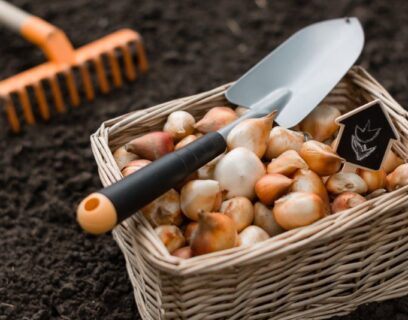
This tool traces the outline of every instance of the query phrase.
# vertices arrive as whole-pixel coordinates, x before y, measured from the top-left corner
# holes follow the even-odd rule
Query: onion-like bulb
[[[277,199],[288,191],[293,181],[293,180],[283,175],[279,174],[267,174],[259,179],[256,183],[255,187],[255,191],[257,196],[261,202],[267,205],[271,205]]]
[[[221,213],[214,212],[212,213],[200,213],[199,218],[199,224],[197,229],[192,238],[191,245],[193,256],[205,254],[227,249],[232,248],[239,242],[237,241],[238,235],[233,220],[229,217]]]
[[[299,152],[302,145],[304,141],[304,134],[299,132],[293,131],[279,126],[275,126],[270,132],[267,145],[267,149],[265,153],[265,157],[270,160],[277,157],[286,151],[290,150],[294,150]]]
[[[256,202],[254,206],[254,225],[255,225],[261,228],[267,232],[271,237],[281,233],[285,231],[276,221],[273,214],[271,209],[270,209],[260,202]]]
[[[295,150],[289,150],[284,152],[275,159],[270,162],[267,167],[267,173],[276,173],[284,175],[289,176],[299,169],[308,169],[308,165],[300,156]]]
[[[388,174],[386,180],[386,184],[388,191],[392,191],[403,187],[407,185],[408,185],[408,164],[403,164],[399,166],[392,172],[393,173]]]
[[[222,200],[222,196],[221,192],[220,185],[217,181],[213,180],[192,180],[187,183],[181,190],[181,195],[180,200],[181,204],[181,208],[183,212],[186,216],[192,220],[197,221],[200,212],[208,212],[217,211],[220,207]]]
[[[362,194],[366,193],[368,189],[366,182],[358,175],[356,173],[348,172],[339,172],[329,177],[329,178],[326,182],[326,187],[329,192],[335,194],[339,194],[347,191]]]
[[[248,119],[244,120],[234,127],[228,135],[227,138],[227,143],[229,150],[239,147],[243,147],[254,152],[260,159],[264,155],[267,145],[268,137],[271,130],[274,118],[276,113],[272,113],[267,116],[262,118]]]
[[[326,213],[330,215],[330,201],[328,193],[325,185],[321,177],[311,170],[305,169],[299,169],[293,176],[293,182],[291,188],[291,192],[309,192],[314,193],[320,197],[324,203],[326,208]]]
[[[203,166],[197,170],[198,178],[201,179],[214,179],[214,173],[216,165],[221,159],[224,155],[224,153],[223,153]]]
[[[156,233],[167,249],[169,253],[173,253],[176,250],[184,246],[185,244],[185,240],[180,229],[176,226],[172,225],[164,225],[156,228],[155,229]]]
[[[187,243],[191,244],[191,240],[194,233],[197,230],[198,226],[198,222],[194,221],[191,221],[186,227],[183,234],[185,238]]]
[[[180,248],[171,253],[173,254],[171,255],[178,257],[182,259],[188,259],[192,257],[193,256],[192,253],[191,247],[187,246]]]
[[[239,235],[240,242],[240,246],[247,246],[262,242],[268,239],[269,239],[269,234],[261,228],[257,226],[253,225],[251,225],[244,229]]]
[[[193,116],[189,113],[185,111],[176,111],[171,113],[168,117],[166,122],[162,130],[169,133],[175,141],[178,141],[193,133],[194,129],[195,120]]]
[[[352,208],[362,203],[367,201],[364,197],[357,193],[353,192],[346,192],[339,194],[334,200],[332,204],[332,212],[335,213]]]
[[[202,133],[207,133],[219,130],[220,129],[238,118],[238,117],[234,110],[228,107],[220,106],[222,107],[216,107],[212,108],[205,114],[203,118],[194,125],[195,129]]]
[[[119,148],[113,153],[113,156],[118,166],[119,170],[121,170],[130,162],[134,160],[138,159],[138,156],[133,153],[127,152],[124,146],[123,146]]]
[[[367,185],[367,192],[371,193],[372,192],[378,189],[381,189],[385,187],[386,183],[386,176],[387,176],[386,172],[382,169],[374,171],[372,170],[367,170],[359,168],[356,172],[366,183]]]
[[[328,106],[320,105],[313,110],[300,124],[300,130],[308,133],[316,140],[322,142],[332,137],[339,127],[339,126],[335,121],[337,117],[341,116],[340,111],[334,107]]]
[[[166,132],[162,132],[154,132],[148,133],[140,137],[134,139],[128,143],[125,147],[128,152],[134,153],[142,158],[147,159],[152,161],[158,159],[166,154],[171,152],[174,150],[174,146],[172,138],[170,134]]]
[[[249,109],[245,107],[239,106],[235,109],[235,111],[238,116],[239,117],[240,117],[245,114],[245,113],[249,111]]]
[[[387,174],[388,174],[395,170],[399,165],[404,164],[404,160],[399,157],[396,153],[391,150],[389,150],[389,151],[385,156],[385,158],[383,162],[382,167]]]
[[[189,135],[185,137],[175,145],[175,150],[177,150],[196,140],[197,138],[197,136],[195,135]]]
[[[319,175],[324,176],[332,175],[340,170],[343,159],[335,153],[331,147],[323,143],[313,140],[309,140],[303,144],[300,150],[299,154],[305,161],[308,164],[309,168]]]
[[[276,221],[281,227],[287,230],[309,225],[325,216],[325,206],[320,197],[313,193],[299,192],[293,192],[277,200],[273,209],[273,213]]]
[[[121,172],[124,177],[125,177],[133,173],[138,170],[151,163],[151,161],[150,160],[142,159],[138,159],[130,162],[123,168]]]
[[[153,226],[166,225],[180,225],[183,220],[183,216],[180,207],[180,197],[177,191],[171,189],[141,209],[141,211],[145,217]]]
[[[223,202],[221,206],[220,212],[228,216],[234,221],[237,231],[239,232],[241,231],[252,223],[254,218],[254,211],[253,206],[250,200],[244,197],[235,197],[230,199]]]
[[[237,196],[242,196],[252,200],[255,195],[255,184],[265,173],[265,167],[258,157],[252,152],[245,148],[240,147],[232,150],[223,157],[217,164],[214,171],[214,177],[220,184],[221,190],[226,193],[225,195],[227,199]]]

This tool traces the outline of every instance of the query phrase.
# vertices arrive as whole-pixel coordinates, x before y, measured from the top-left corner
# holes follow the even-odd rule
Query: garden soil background
[[[48,123],[24,129],[21,134],[13,135],[8,131],[4,119],[0,122],[0,319],[139,319],[123,257],[110,234],[94,237],[82,233],[75,220],[75,209],[80,199],[101,186],[89,142],[89,137],[103,121],[137,109],[148,107],[167,100],[197,93],[236,79],[296,30],[317,21],[344,16],[358,16],[366,32],[366,45],[360,61],[394,96],[404,107],[408,101],[407,81],[408,1],[398,1],[231,1],[209,0],[204,1],[58,0],[17,0],[12,2],[26,10],[42,17],[66,31],[75,46],[80,46],[123,27],[133,28],[143,35],[151,67],[149,74],[135,83],[65,114],[56,116]],[[45,59],[39,50],[5,29],[0,29],[0,78],[4,78],[41,63]],[[408,319],[408,297],[361,306],[350,315],[339,319]]]

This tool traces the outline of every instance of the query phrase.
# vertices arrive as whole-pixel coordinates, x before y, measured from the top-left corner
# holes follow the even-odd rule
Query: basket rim
[[[139,241],[139,246],[146,259],[156,267],[161,270],[175,274],[184,274],[215,271],[228,267],[253,264],[265,259],[272,259],[302,247],[329,239],[344,232],[344,230],[372,220],[385,211],[402,209],[408,201],[408,186],[407,186],[365,202],[351,209],[328,216],[308,226],[287,231],[262,242],[248,247],[238,247],[191,258],[185,260],[170,255],[163,244],[156,235],[153,228],[141,214],[136,215],[124,221],[113,230],[113,237],[123,250],[125,240],[132,241],[126,234],[130,232],[141,232],[142,240]],[[177,110],[212,96],[222,94],[230,84],[225,84],[212,90],[167,102],[145,109],[133,112],[105,121],[91,137],[93,152],[98,164],[99,173],[104,186],[122,178],[117,166],[108,165],[106,170],[102,170],[100,163],[101,159],[100,150],[105,152],[104,156],[114,162],[112,154],[109,148],[109,139],[111,135],[117,133],[121,125],[129,126],[134,119],[142,118],[160,109],[169,107],[169,114],[177,106]],[[356,78],[357,85],[367,87],[371,84],[382,90],[374,97],[382,100],[392,116],[402,122],[408,133],[408,112],[401,107],[377,81],[361,66],[355,66],[347,73]],[[404,149],[404,154],[408,154],[408,148],[401,144],[398,148]]]

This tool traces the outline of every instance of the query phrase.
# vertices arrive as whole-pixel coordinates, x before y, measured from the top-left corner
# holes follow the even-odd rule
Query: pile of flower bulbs
[[[192,174],[183,184],[172,189],[140,210],[154,228],[158,236],[172,255],[185,259],[195,256],[240,246],[247,246],[260,242],[285,231],[309,225],[328,215],[351,208],[370,199],[408,184],[408,165],[393,152],[389,152],[381,170],[375,171],[359,169],[354,173],[340,171],[344,160],[333,151],[331,146],[338,130],[335,120],[341,114],[337,108],[330,106],[319,106],[293,130],[273,125],[274,114],[261,118],[244,120],[227,135],[227,151]],[[170,113],[162,131],[152,132],[136,138],[114,152],[115,159],[124,177],[159,158],[190,143],[206,133],[218,130],[236,119],[247,110],[241,107],[234,109],[224,106],[211,108],[198,123],[192,115],[184,111]]]

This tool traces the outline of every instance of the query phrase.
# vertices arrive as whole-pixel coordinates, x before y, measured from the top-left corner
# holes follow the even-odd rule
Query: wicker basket
[[[361,304],[374,301],[380,301],[408,294],[408,186],[396,191],[379,196],[352,209],[331,215],[310,226],[289,231],[251,247],[237,248],[184,260],[171,256],[157,237],[152,228],[142,215],[136,214],[114,229],[113,235],[124,255],[139,311],[143,319],[321,319],[347,314]],[[168,114],[176,110],[187,110],[195,116],[200,117],[211,107],[227,103],[223,95],[229,84],[210,91],[165,103],[148,109],[142,110],[105,122],[91,138],[93,151],[95,155],[103,185],[108,185],[122,178],[111,151],[135,137],[162,127]],[[322,103],[341,105],[347,111],[375,98],[382,99],[401,135],[401,141],[392,147],[403,159],[408,160],[408,128],[407,113],[362,67],[354,67]]]

